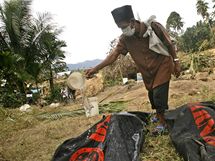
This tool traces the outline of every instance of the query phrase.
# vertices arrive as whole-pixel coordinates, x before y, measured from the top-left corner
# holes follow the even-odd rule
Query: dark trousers
[[[156,110],[156,113],[163,113],[169,108],[168,105],[168,101],[169,85],[169,81],[161,85],[156,87],[153,89],[149,91],[148,90],[148,95],[152,108]]]

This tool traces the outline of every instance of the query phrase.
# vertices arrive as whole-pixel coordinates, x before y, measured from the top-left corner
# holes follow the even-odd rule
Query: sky
[[[196,0],[33,0],[32,7],[32,12],[36,17],[36,13],[42,13],[47,12],[51,13],[53,18],[53,22],[57,23],[58,27],[64,29],[60,36],[60,39],[66,41],[68,47],[64,48],[66,57],[64,61],[67,63],[72,63],[72,64],[88,60],[99,59],[103,59],[108,55],[106,54],[110,48],[110,42],[121,34],[121,31],[116,25],[111,14],[111,11],[116,8],[125,5],[132,5],[133,11],[136,19],[138,13],[141,20],[145,20],[154,14],[157,18],[156,20],[165,26],[167,18],[168,18],[171,12],[175,11],[180,14],[184,23],[184,28],[191,27],[196,24],[196,22],[202,18],[197,15],[196,8]],[[1,3],[4,0],[0,0]]]

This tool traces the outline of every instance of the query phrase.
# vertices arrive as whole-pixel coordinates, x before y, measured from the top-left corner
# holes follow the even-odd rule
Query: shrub
[[[62,100],[61,97],[61,87],[57,85],[54,87],[54,89],[52,93],[51,92],[49,96],[44,99],[49,103],[56,102],[60,102]]]
[[[26,102],[25,95],[20,94],[18,93],[7,91],[8,92],[3,92],[0,99],[0,103],[3,107],[10,108],[14,108],[19,107],[25,103]]]

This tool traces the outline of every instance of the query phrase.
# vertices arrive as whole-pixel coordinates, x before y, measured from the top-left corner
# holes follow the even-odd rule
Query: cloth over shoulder
[[[152,15],[152,17],[151,15],[147,21],[144,21],[145,25],[147,26],[147,30],[146,31],[143,35],[144,38],[148,36],[149,36],[149,49],[156,52],[156,53],[167,56],[171,56],[170,55],[167,48],[162,42],[153,30],[151,26],[152,21],[153,22],[157,22],[155,21],[156,17],[157,16]]]

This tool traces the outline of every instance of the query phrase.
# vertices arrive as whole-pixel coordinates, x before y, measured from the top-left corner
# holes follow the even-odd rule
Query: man
[[[114,62],[120,54],[126,55],[129,52],[135,63],[142,75],[146,89],[148,90],[148,96],[153,109],[155,109],[157,118],[159,119],[160,125],[155,128],[155,132],[162,133],[166,126],[164,118],[164,113],[168,108],[168,102],[169,82],[171,78],[171,74],[174,74],[177,78],[180,74],[180,69],[179,60],[176,55],[174,47],[168,34],[160,23],[153,21],[148,24],[135,20],[132,9],[131,5],[126,5],[115,9],[111,12],[117,26],[122,30],[122,34],[119,39],[118,43],[114,50],[107,56],[105,60],[93,68],[86,70],[86,77],[90,76],[106,66]],[[160,41],[161,42],[154,46],[156,50],[149,48],[149,46],[153,46],[151,43]],[[155,39],[149,35],[157,36],[159,38]],[[164,52],[163,48],[166,48],[167,52]],[[154,35],[150,33],[156,33]],[[146,33],[149,33],[147,36]]]

